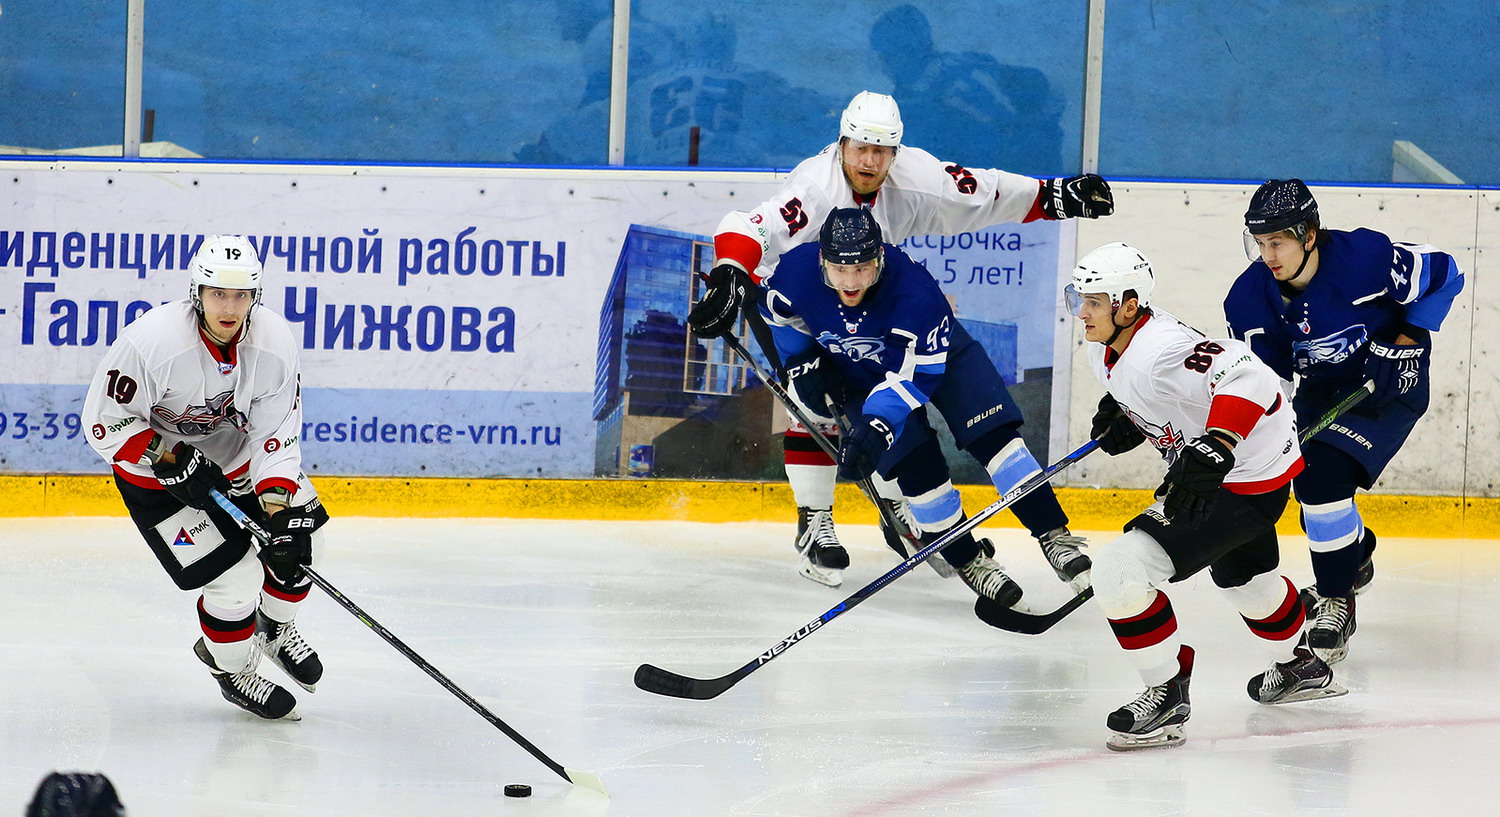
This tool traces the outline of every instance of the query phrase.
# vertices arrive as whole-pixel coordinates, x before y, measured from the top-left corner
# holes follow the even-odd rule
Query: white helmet
[[[1070,283],[1065,290],[1070,311],[1076,314],[1084,294],[1102,293],[1111,296],[1112,310],[1120,308],[1126,291],[1133,291],[1140,307],[1149,307],[1154,286],[1154,276],[1149,260],[1138,250],[1124,243],[1117,242],[1098,247],[1077,262]]]
[[[899,147],[903,133],[903,126],[898,106],[892,96],[863,91],[854,97],[842,114],[840,136],[876,145]]]
[[[205,286],[227,289],[255,290],[254,303],[259,303],[261,298],[262,263],[253,245],[245,237],[233,235],[214,235],[206,238],[189,263],[191,296],[194,305],[201,313],[200,287]]]

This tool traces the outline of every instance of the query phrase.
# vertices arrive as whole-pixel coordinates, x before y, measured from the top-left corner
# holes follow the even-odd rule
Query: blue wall
[[[603,165],[606,159],[611,0],[544,0],[528,3],[327,0],[317,4],[276,0],[189,4],[148,2],[144,105],[156,111],[156,136],[214,158]],[[1469,183],[1500,183],[1500,156],[1494,151],[1500,60],[1486,44],[1500,22],[1500,5],[1488,0],[1262,0],[1240,3],[1115,0],[1107,8],[1101,171],[1116,176],[1256,179],[1290,174],[1321,181],[1389,181],[1392,140],[1412,140]],[[833,139],[839,111],[853,93],[866,88],[895,93],[907,119],[908,141],[952,160],[1039,175],[1076,171],[1079,161],[1086,0],[787,4],[758,0],[710,6],[686,0],[637,0],[633,7],[627,159],[633,165],[686,165],[690,128],[701,128],[700,165],[787,168]],[[0,14],[0,143],[51,149],[120,142],[125,2],[76,0],[64,12],[53,3],[9,2]]]

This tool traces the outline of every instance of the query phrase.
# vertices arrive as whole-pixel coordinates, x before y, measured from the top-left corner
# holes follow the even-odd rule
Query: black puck
[[[530,786],[526,784],[509,784],[504,787],[504,795],[508,797],[529,797],[532,791]]]

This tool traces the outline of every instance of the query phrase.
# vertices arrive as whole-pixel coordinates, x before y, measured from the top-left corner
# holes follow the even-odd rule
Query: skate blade
[[[1330,682],[1326,687],[1304,689],[1290,694],[1278,700],[1261,702],[1270,705],[1278,705],[1308,701],[1341,696],[1348,694],[1348,689],[1335,682]]]
[[[842,583],[842,570],[822,568],[813,564],[804,557],[798,569],[801,575],[817,583],[830,587],[839,587]]]
[[[1080,573],[1071,579],[1063,579],[1069,584],[1075,595],[1083,592],[1091,586],[1091,568]]]
[[[1310,647],[1313,653],[1323,660],[1325,664],[1332,665],[1344,660],[1347,656],[1348,652],[1348,646],[1340,648],[1326,648]]]
[[[1159,748],[1178,745],[1186,741],[1181,725],[1170,725],[1146,734],[1112,733],[1105,746],[1112,751],[1125,752],[1146,749]]]
[[[298,722],[302,720],[301,716],[294,708],[281,718],[279,720]]]

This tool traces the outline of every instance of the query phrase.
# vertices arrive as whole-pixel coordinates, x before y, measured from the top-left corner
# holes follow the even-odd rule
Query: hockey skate
[[[219,668],[206,646],[204,639],[200,638],[194,645],[194,653],[210,670],[221,689],[221,693],[226,700],[259,717],[270,720],[282,719],[296,721],[302,719],[295,711],[295,698],[286,690],[258,674],[259,651],[253,646],[246,667],[234,673]]]
[[[1024,592],[1017,583],[1004,573],[999,565],[985,554],[982,539],[980,552],[958,571],[959,577],[978,595],[1006,607],[1015,607],[1020,601]]]
[[[1375,535],[1372,531],[1366,528],[1360,542],[1363,546],[1364,558],[1356,572],[1353,587],[1353,591],[1355,595],[1363,594],[1368,588],[1374,577],[1373,555],[1377,542]]]
[[[799,572],[805,577],[829,587],[839,587],[842,583],[842,571],[849,566],[848,553],[838,540],[834,528],[831,509],[815,509],[799,506],[798,538],[794,544],[800,557]]]
[[[1306,636],[1306,644],[1324,662],[1331,665],[1344,659],[1348,652],[1348,642],[1356,630],[1355,607],[1356,596],[1352,594],[1346,597],[1322,597],[1312,593],[1312,603],[1308,612],[1309,624]]]
[[[1070,532],[1066,526],[1057,528],[1037,538],[1045,558],[1060,580],[1068,583],[1075,593],[1081,593],[1091,585],[1091,561],[1088,556],[1081,552],[1081,548],[1087,546],[1087,540]]]
[[[256,636],[264,653],[293,680],[309,692],[313,692],[323,673],[323,667],[317,654],[302,637],[296,626],[295,621],[283,623],[274,621],[265,616],[263,612],[257,610],[256,621]]]
[[[1293,661],[1272,664],[1268,670],[1253,677],[1246,686],[1251,699],[1264,704],[1283,704],[1346,695],[1348,690],[1334,682],[1332,671],[1324,661],[1300,644],[1294,651]]]
[[[883,524],[882,531],[887,545],[905,560],[936,539],[935,535],[921,535],[907,501],[882,498],[878,500],[891,511],[892,516],[901,522],[912,535],[918,537],[915,541],[898,535]],[[935,572],[943,578],[950,578],[956,575],[955,569],[942,556],[941,551],[928,558],[925,562]]]
[[[1135,700],[1109,715],[1106,724],[1114,733],[1106,742],[1107,748],[1116,751],[1128,751],[1176,745],[1186,741],[1182,728],[1190,716],[1189,686],[1195,654],[1193,648],[1183,644],[1178,652],[1179,673],[1165,683],[1149,687]]]

